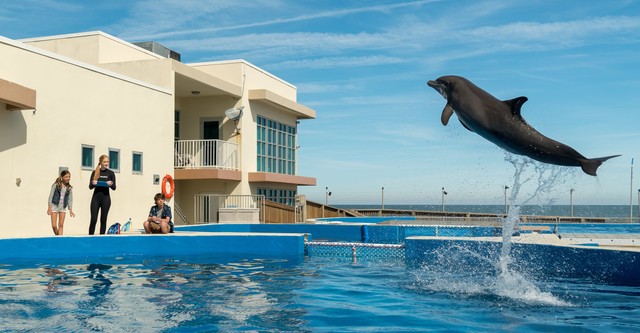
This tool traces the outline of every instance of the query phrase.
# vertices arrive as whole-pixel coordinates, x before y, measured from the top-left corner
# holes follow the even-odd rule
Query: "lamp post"
[[[576,189],[572,188],[570,190],[570,214],[572,218],[574,216],[573,203],[572,199],[572,195],[575,190]]]
[[[446,192],[444,187],[442,187],[442,212],[446,211],[445,210],[444,198],[448,193]]]
[[[505,185],[504,188],[504,201],[505,211],[505,215],[508,215],[508,211],[507,198],[507,189],[509,189],[509,187]]]
[[[382,187],[381,190],[381,210],[384,210],[384,187]]]
[[[328,197],[331,196],[331,192],[328,191],[328,187],[326,187],[325,190],[326,190],[325,195],[325,206],[328,206]]]

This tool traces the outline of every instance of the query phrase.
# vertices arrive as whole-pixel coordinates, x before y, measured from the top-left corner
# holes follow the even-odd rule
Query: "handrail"
[[[196,194],[194,197],[194,224],[213,223],[225,222],[220,220],[220,212],[242,215],[246,218],[251,216],[258,219],[251,221],[248,220],[243,222],[250,223],[264,223],[264,204],[265,200],[263,195],[234,195],[212,194]],[[252,214],[257,213],[257,215]]]
[[[239,170],[239,144],[227,141],[210,139],[212,140],[177,140],[174,144],[174,168],[213,168],[235,170]]]

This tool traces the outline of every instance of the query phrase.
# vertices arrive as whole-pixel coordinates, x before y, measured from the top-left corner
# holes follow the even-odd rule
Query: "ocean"
[[[631,209],[629,205],[573,205],[573,216],[578,217],[596,217],[607,218],[615,222],[629,222],[631,213]],[[567,205],[525,205],[520,208],[520,215],[552,216],[571,216],[571,206]],[[505,214],[505,205],[445,205],[444,210],[451,212],[469,212],[474,213]],[[383,209],[394,210],[411,210],[442,211],[442,205],[385,205]],[[344,209],[380,209],[382,205],[350,205],[333,205],[332,206]],[[633,222],[638,223],[638,207],[633,204]]]

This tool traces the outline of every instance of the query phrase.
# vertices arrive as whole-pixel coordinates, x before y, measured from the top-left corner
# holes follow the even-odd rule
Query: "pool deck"
[[[640,234],[581,234],[573,233],[557,235],[553,234],[542,234],[534,232],[532,233],[525,233],[518,236],[512,236],[512,244],[529,244],[548,245],[592,249],[596,247],[609,250],[625,251],[640,252]],[[430,236],[412,236],[411,239],[422,240],[457,240],[502,243],[502,237],[452,237]]]

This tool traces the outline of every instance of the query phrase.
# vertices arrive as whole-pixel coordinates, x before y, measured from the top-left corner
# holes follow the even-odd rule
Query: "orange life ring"
[[[167,200],[171,199],[174,193],[175,188],[174,181],[171,175],[167,174],[166,174],[162,182],[162,193],[165,197]],[[167,182],[169,183],[170,187],[170,189],[168,193],[166,187],[166,186]]]

